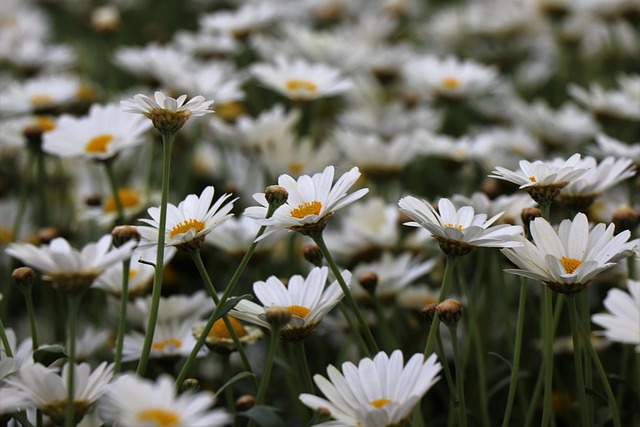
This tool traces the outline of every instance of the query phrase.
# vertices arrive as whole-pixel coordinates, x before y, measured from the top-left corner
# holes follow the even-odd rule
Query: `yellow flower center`
[[[239,102],[228,102],[216,106],[215,111],[216,115],[226,120],[231,120],[235,119],[244,113],[244,109],[243,105]]]
[[[583,263],[577,259],[569,258],[563,256],[560,261],[564,268],[567,274],[573,274],[577,267]]]
[[[96,92],[93,87],[87,84],[81,84],[77,89],[75,94],[78,99],[82,100],[89,101],[93,100],[96,96]]]
[[[123,208],[131,208],[136,206],[140,203],[140,199],[137,194],[137,193],[130,189],[124,188],[118,189],[118,195]],[[116,205],[114,196],[109,196],[106,200],[104,204],[103,210],[108,213],[115,212],[117,208]]]
[[[537,182],[536,178],[534,176],[530,176],[528,179],[532,182]]]
[[[298,175],[302,173],[304,169],[304,168],[303,164],[299,163],[292,163],[288,165],[288,169],[290,173]]]
[[[43,107],[51,104],[54,102],[54,98],[50,95],[46,94],[42,94],[38,95],[34,95],[30,97],[30,102],[33,108],[34,107]]]
[[[448,228],[455,228],[461,231],[463,231],[463,227],[460,225],[453,224],[449,223],[445,224],[444,223],[443,227]]]
[[[321,202],[317,201],[308,202],[301,205],[291,211],[291,216],[295,218],[301,219],[307,216],[312,214],[317,215],[319,214],[322,207]]]
[[[153,343],[152,348],[152,350],[157,351],[161,351],[165,350],[166,347],[169,346],[177,348],[181,347],[182,343],[179,339],[175,338],[169,338],[164,340],[163,340]]]
[[[310,311],[310,309],[305,307],[296,305],[291,305],[293,306],[288,306],[287,308],[291,314],[291,315],[296,316],[302,318],[306,318]]]
[[[218,339],[231,339],[230,333],[225,324],[223,319],[218,319],[214,324],[207,337]],[[248,335],[247,331],[239,321],[231,316],[227,316],[228,319],[235,333],[238,338],[243,337]]]
[[[453,77],[447,77],[442,80],[442,86],[447,89],[449,90],[453,90],[457,89],[460,85],[460,81],[457,78]]]
[[[391,400],[383,398],[382,398],[370,402],[371,405],[377,408],[380,408],[391,402]]]
[[[97,136],[93,138],[86,144],[85,149],[86,153],[106,153],[108,144],[113,140],[113,135],[107,134],[103,134]]]
[[[137,270],[135,270],[131,269],[129,272],[129,279],[132,280],[137,274],[138,273]]]
[[[306,80],[298,79],[291,79],[286,82],[286,88],[288,91],[295,92],[302,90],[311,93],[315,93],[317,90],[317,85],[312,82]]]
[[[34,122],[37,127],[43,132],[48,132],[54,129],[55,129],[55,122],[51,119],[45,116],[37,116],[35,117],[34,118]]]
[[[178,224],[171,229],[169,234],[170,238],[172,238],[179,234],[187,233],[190,229],[195,229],[196,233],[201,232],[204,228],[204,223],[201,222],[195,219],[189,219],[191,220],[186,220]]]
[[[174,412],[159,408],[150,408],[152,409],[147,409],[140,412],[137,417],[139,421],[145,421],[152,422],[154,426],[159,427],[177,427],[180,421],[180,417]]]

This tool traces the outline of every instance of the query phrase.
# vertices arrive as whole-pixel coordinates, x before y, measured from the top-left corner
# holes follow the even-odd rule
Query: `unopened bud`
[[[428,323],[432,323],[436,313],[437,308],[437,304],[434,303],[426,305],[421,312],[423,316],[424,316]]]
[[[271,326],[276,328],[280,328],[287,324],[291,318],[292,315],[288,308],[281,306],[273,306],[265,308],[265,317],[267,321]]]
[[[112,231],[112,243],[114,247],[119,247],[123,245],[127,242],[131,240],[135,240],[139,242],[141,238],[140,234],[136,226],[124,225],[126,226],[116,226]]]
[[[358,281],[365,290],[373,297],[375,297],[376,290],[379,280],[378,274],[372,271],[362,273],[358,278]]]
[[[185,391],[190,391],[195,392],[199,391],[200,387],[200,384],[198,380],[194,378],[188,378],[183,381],[182,386],[182,390]]]
[[[314,243],[309,243],[304,246],[302,250],[305,260],[317,267],[321,267],[323,263],[324,258],[322,253],[318,246]]]
[[[317,413],[319,417],[328,419],[331,418],[331,413],[329,409],[325,407],[320,407],[316,409],[316,413]]]
[[[36,275],[35,271],[29,267],[20,267],[15,269],[12,273],[12,277],[16,284],[21,290],[25,290],[31,288],[31,287],[35,281]]]
[[[530,224],[534,219],[542,216],[541,210],[536,207],[529,207],[527,208],[523,208],[521,212],[521,218],[523,222],[527,235],[529,235],[529,228]]]
[[[60,236],[58,229],[54,227],[46,227],[41,229],[38,232],[38,240],[40,244],[49,244],[52,240]]]
[[[255,405],[255,396],[251,395],[246,394],[248,395],[243,395],[239,397],[236,401],[236,408],[241,411],[245,411],[250,409],[251,408]]]
[[[265,191],[265,197],[270,206],[272,206],[276,208],[281,206],[287,201],[288,197],[288,193],[286,189],[278,185],[272,185],[267,187]]]
[[[615,232],[617,233],[624,230],[630,230],[634,228],[638,223],[638,212],[629,206],[624,206],[615,210],[612,217],[612,221],[615,226]]]
[[[442,302],[438,304],[436,309],[439,317],[444,324],[451,326],[456,324],[460,319],[462,315],[462,306],[459,301],[452,299],[447,299]]]

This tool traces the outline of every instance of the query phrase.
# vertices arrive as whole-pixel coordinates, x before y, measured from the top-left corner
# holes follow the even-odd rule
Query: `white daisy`
[[[181,426],[204,427],[211,427],[227,425],[231,422],[231,417],[223,410],[209,410],[215,404],[215,396],[208,392],[177,394],[174,388],[174,380],[165,374],[154,381],[127,374],[118,378],[108,386],[106,393],[99,403],[99,413],[102,420],[110,424],[132,427],[173,427]]]
[[[206,236],[205,243],[210,244],[220,250],[221,250],[234,257],[242,258],[252,244],[260,227],[254,220],[243,215],[237,217],[233,217],[223,223]],[[273,235],[261,240],[254,253],[253,258],[261,254],[265,255],[272,251],[275,245],[279,240],[277,235]]]
[[[214,323],[207,336],[205,343],[210,350],[220,353],[229,353],[236,350],[236,345],[225,323],[224,319],[217,319]],[[256,326],[244,325],[232,316],[226,316],[234,332],[240,343],[244,345],[251,344],[262,338],[263,334],[262,329]],[[204,331],[205,324],[204,322],[193,327],[192,331],[194,338],[198,339]]]
[[[628,292],[618,289],[610,289],[603,303],[608,313],[595,314],[591,318],[593,323],[606,329],[595,333],[605,336],[610,341],[636,345],[636,351],[640,353],[640,281],[632,280],[628,280],[627,283]]]
[[[352,88],[351,82],[341,75],[340,71],[325,64],[311,64],[302,59],[296,59],[290,60],[282,56],[277,56],[274,64],[261,63],[255,64],[251,67],[251,73],[263,84],[292,100],[299,101],[308,101],[323,97],[338,95]]]
[[[69,75],[53,75],[32,78],[22,83],[16,82],[5,89],[3,94],[0,98],[0,114],[17,114],[47,110],[67,105],[77,100],[78,94],[81,87],[81,82],[77,77]]]
[[[469,206],[473,207],[476,212],[483,212],[491,216],[504,212],[496,222],[506,224],[515,224],[522,225],[521,213],[523,209],[528,208],[535,207],[536,203],[527,195],[518,193],[510,195],[501,195],[491,200],[485,193],[479,192],[475,192],[469,197],[461,195],[454,195],[452,201],[456,207]]]
[[[202,192],[200,196],[193,194],[188,195],[177,207],[169,202],[167,206],[167,218],[165,234],[165,245],[182,247],[188,249],[185,245],[193,244],[198,245],[203,242],[206,234],[233,215],[231,212],[235,198],[228,203],[224,204],[232,195],[224,194],[211,206],[214,194],[214,186],[208,186]],[[138,229],[143,239],[148,241],[142,245],[149,245],[157,243],[160,212],[160,207],[150,207],[147,212],[152,219],[139,219],[149,226],[139,226]]]
[[[181,294],[168,296],[160,298],[157,322],[167,324],[173,322],[178,322],[189,321],[192,323],[202,318],[205,314],[213,312],[215,308],[213,301],[204,290],[199,290],[190,295]],[[151,295],[139,298],[136,298],[132,303],[128,305],[127,316],[128,322],[138,327],[145,328],[151,307],[152,301]]]
[[[278,16],[282,9],[271,3],[247,3],[233,11],[218,11],[212,14],[205,15],[200,20],[200,25],[202,29],[208,32],[229,35],[241,40],[245,39],[254,32],[267,28]]]
[[[401,211],[415,221],[404,224],[414,227],[422,227],[429,231],[438,241],[440,247],[446,254],[456,256],[465,255],[474,247],[507,247],[522,246],[518,241],[517,236],[522,234],[523,230],[521,226],[503,224],[499,225],[493,225],[502,214],[501,212],[488,219],[486,213],[474,214],[474,209],[470,206],[464,206],[457,210],[449,199],[441,198],[438,203],[438,210],[425,201],[411,196],[401,198],[398,204]]]
[[[601,133],[601,134],[596,135],[596,139],[597,147],[590,147],[589,151],[595,156],[599,158],[602,158],[610,156],[617,158],[628,158],[632,160],[635,165],[640,165],[640,141],[633,144],[620,141],[607,135]]]
[[[300,275],[295,275],[290,278],[286,286],[282,281],[274,276],[269,277],[266,282],[262,281],[255,282],[253,288],[258,299],[262,302],[263,306],[246,300],[241,300],[231,312],[232,316],[245,321],[269,328],[269,324],[265,318],[264,309],[268,307],[284,307],[288,309],[292,316],[288,324],[281,329],[281,336],[288,340],[297,341],[311,334],[326,314],[341,300],[344,295],[337,281],[335,281],[325,289],[328,276],[328,267],[315,267],[305,279]],[[351,279],[351,273],[345,269],[341,276],[348,285]]]
[[[65,115],[58,120],[55,129],[43,135],[43,150],[51,154],[63,157],[81,157],[98,160],[105,160],[114,157],[123,149],[140,144],[143,140],[143,135],[152,125],[143,118],[123,112],[116,104],[109,104],[105,105],[93,104],[87,116],[80,118]]]
[[[171,359],[185,357],[189,356],[196,343],[191,331],[194,324],[193,319],[187,318],[186,320],[180,321],[176,320],[164,323],[156,323],[151,349],[149,357],[156,359],[163,359],[167,358]],[[141,355],[145,339],[145,335],[136,331],[132,331],[124,337],[122,361],[129,361],[138,360]],[[202,348],[198,353],[199,358],[207,354],[207,348]]]
[[[245,210],[245,215],[255,219],[259,224],[268,226],[269,230],[260,237],[263,238],[279,229],[284,228],[306,234],[312,234],[321,232],[329,218],[335,211],[354,202],[368,193],[368,189],[361,189],[347,196],[347,191],[352,187],[361,175],[356,166],[343,175],[333,185],[334,171],[334,166],[329,166],[321,173],[315,174],[311,177],[307,175],[300,176],[297,181],[288,175],[281,175],[278,180],[278,185],[288,191],[288,201],[278,208],[270,219],[265,217],[269,205],[263,193],[254,194],[254,198],[262,207],[250,207]]]
[[[327,410],[335,420],[319,424],[326,426],[346,426],[388,427],[402,425],[408,419],[414,406],[419,403],[423,396],[440,379],[437,375],[442,367],[434,353],[425,362],[423,354],[416,354],[404,365],[402,351],[396,350],[389,356],[383,352],[378,353],[373,359],[363,358],[357,366],[350,362],[344,362],[341,372],[331,364],[327,369],[328,379],[318,374],[314,376],[314,381],[326,398],[321,398],[311,394],[301,394],[299,398],[307,406],[316,410]]]
[[[628,255],[636,246],[636,241],[628,242],[631,233],[626,230],[614,235],[614,225],[605,226],[602,222],[590,229],[586,214],[578,213],[573,220],[567,219],[561,222],[557,233],[544,218],[536,218],[530,224],[532,242],[522,237],[522,246],[502,249],[503,254],[509,258],[520,269],[509,269],[504,271],[541,281],[555,291],[570,294],[581,292],[597,274],[613,266],[618,259]]]
[[[637,98],[627,92],[618,90],[607,91],[599,85],[594,83],[590,85],[589,90],[573,84],[568,87],[569,94],[588,108],[595,114],[602,117],[609,117],[619,119],[636,121],[640,120],[640,105]]]

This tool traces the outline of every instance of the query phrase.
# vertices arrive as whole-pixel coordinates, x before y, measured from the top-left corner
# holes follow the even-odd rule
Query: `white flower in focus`
[[[297,181],[288,175],[281,175],[278,180],[278,185],[288,191],[288,197],[287,202],[278,208],[270,219],[265,217],[269,205],[264,193],[255,194],[254,198],[262,207],[248,207],[245,211],[245,215],[256,220],[261,225],[265,225],[270,228],[259,238],[263,238],[279,229],[284,228],[306,234],[314,234],[322,231],[331,215],[337,210],[354,202],[368,193],[368,189],[360,189],[347,196],[347,191],[353,186],[360,176],[357,166],[344,174],[333,185],[334,171],[334,166],[329,166],[321,173],[315,174],[311,177],[307,175],[300,176]]]
[[[349,427],[359,425],[370,427],[388,427],[402,425],[409,417],[413,408],[439,379],[438,374],[442,367],[434,353],[425,362],[423,354],[414,354],[404,366],[402,351],[396,350],[389,356],[382,351],[373,358],[362,358],[357,366],[350,362],[344,362],[341,372],[331,364],[327,369],[328,379],[318,374],[314,376],[314,381],[326,398],[321,398],[311,394],[302,393],[299,398],[307,406],[315,410],[323,409],[328,411],[334,420],[319,425]]]
[[[562,220],[557,232],[544,218],[535,218],[530,224],[530,231],[533,241],[521,237],[522,246],[502,249],[502,253],[510,259],[520,269],[508,269],[504,271],[544,282],[543,283],[556,292],[571,294],[582,291],[597,274],[613,266],[618,259],[628,255],[636,246],[636,241],[628,242],[631,233],[626,230],[614,235],[614,224],[606,225],[600,222],[590,230],[586,214],[578,213],[573,220]]]
[[[43,150],[51,154],[63,157],[81,157],[98,160],[106,160],[115,156],[122,150],[140,144],[143,140],[143,135],[152,125],[143,118],[123,112],[116,104],[103,105],[93,104],[87,116],[79,118],[66,115],[61,117],[57,122],[55,129],[43,135]]]
[[[438,241],[440,247],[447,255],[458,256],[465,255],[475,247],[505,247],[522,246],[517,238],[523,231],[521,226],[503,224],[499,225],[493,225],[502,214],[502,212],[487,220],[487,214],[476,214],[471,206],[466,206],[456,209],[452,202],[445,198],[441,198],[438,203],[438,210],[425,201],[411,196],[407,196],[399,200],[398,204],[401,211],[415,221],[404,224],[413,227],[422,227],[429,231]]]
[[[319,268],[315,266],[305,279],[300,275],[295,275],[290,278],[286,287],[279,278],[273,276],[269,277],[266,282],[262,281],[255,282],[253,288],[258,299],[264,306],[242,299],[231,312],[232,316],[245,321],[269,328],[270,326],[265,317],[265,308],[272,307],[286,307],[292,315],[290,321],[280,331],[282,338],[292,341],[303,339],[313,332],[324,316],[341,300],[344,295],[337,280],[324,289],[328,276],[328,267]],[[351,279],[351,273],[345,269],[341,276],[348,285]]]
[[[110,424],[131,427],[143,427],[156,426],[171,427],[175,426],[212,427],[228,425],[231,421],[231,417],[223,410],[209,410],[215,404],[215,396],[208,392],[192,393],[188,392],[177,395],[174,386],[174,380],[166,375],[161,375],[155,382],[138,376],[125,374],[121,376],[108,386],[107,390],[99,405],[99,412],[101,419]]]
[[[177,207],[169,203],[167,207],[167,218],[165,234],[165,246],[177,246],[188,249],[194,244],[196,248],[203,242],[206,234],[233,215],[230,213],[233,208],[234,199],[223,205],[232,195],[224,194],[211,206],[214,194],[214,186],[208,186],[202,192],[200,196],[193,194],[188,195]],[[160,215],[160,207],[150,207],[147,212],[152,219],[139,219],[149,226],[138,226],[141,237],[147,241],[144,245],[151,245],[158,241],[158,231]]]
[[[592,315],[591,319],[593,323],[605,329],[594,333],[604,336],[610,341],[636,345],[636,352],[640,352],[640,281],[632,280],[628,280],[627,283],[628,292],[618,289],[610,289],[603,303],[608,312]]]

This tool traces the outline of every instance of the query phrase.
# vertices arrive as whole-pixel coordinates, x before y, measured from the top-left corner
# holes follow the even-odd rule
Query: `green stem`
[[[340,300],[339,307],[349,326],[349,331],[358,331],[358,325],[356,325],[350,314],[348,309],[342,300],[341,302]],[[364,340],[361,333],[355,333],[351,335],[355,338],[355,339],[362,352],[365,357],[371,357],[371,353]]]
[[[508,427],[510,422],[511,414],[517,388],[520,362],[520,357],[522,345],[522,340],[524,325],[524,317],[527,291],[525,278],[521,278],[519,303],[517,319],[516,331],[511,376],[507,402],[503,419],[502,427]]]
[[[384,313],[383,308],[380,301],[375,295],[371,295],[373,302],[380,331],[384,350],[388,352],[399,347],[396,336],[391,333],[390,327],[390,323],[386,319]]]
[[[447,256],[446,259],[445,268],[440,291],[437,302],[438,304],[442,302],[448,294],[451,287],[453,274],[457,260],[457,257],[451,256]],[[429,332],[428,338],[425,346],[424,353],[425,359],[432,353],[436,340],[436,332],[439,326],[439,316],[435,313]]]
[[[548,221],[549,221],[550,217],[550,211],[551,203],[540,203],[539,206],[541,213],[542,218]]]
[[[38,342],[38,338],[36,320],[34,307],[32,294],[32,290],[31,285],[25,289],[23,291],[27,308],[30,329],[32,342],[32,349],[33,351],[37,350],[39,346]]]
[[[224,392],[227,408],[230,414],[236,414],[235,402],[233,394],[233,388],[231,384],[225,388]],[[224,380],[226,384],[231,378],[230,352],[227,354],[221,354],[222,361]]]
[[[554,340],[553,322],[552,291],[546,286],[544,286],[543,295],[543,322],[544,326],[543,335],[544,384],[543,407],[543,414],[541,426],[545,427],[549,425],[552,414],[553,370],[553,338]]]
[[[590,407],[587,402],[585,385],[584,380],[584,370],[582,362],[582,347],[580,343],[580,328],[578,324],[578,313],[575,299],[577,298],[573,295],[568,295],[567,298],[569,306],[569,311],[572,334],[574,359],[580,409],[582,425],[588,427],[592,425],[589,413],[589,409]]]
[[[144,376],[152,346],[159,307],[161,293],[163,273],[167,210],[170,172],[171,153],[174,135],[167,135],[163,134],[163,159],[162,190],[158,231],[158,238],[156,259],[150,311],[147,325],[145,338],[141,355],[136,372],[137,376]]]
[[[130,259],[127,259],[122,262],[122,286],[120,306],[120,316],[118,320],[114,365],[114,376],[118,374],[121,369],[123,344],[126,326],[126,318],[128,299],[129,278],[130,270]]]
[[[454,356],[454,360],[456,375],[456,388],[459,401],[459,405],[458,409],[460,422],[461,427],[467,427],[466,405],[465,403],[464,384],[463,375],[464,371],[460,354],[457,333],[457,324],[453,324],[449,326],[449,330],[452,337],[452,344]]]
[[[453,406],[456,410],[456,413],[459,415],[457,408],[459,407],[459,399],[457,395],[457,390],[452,378],[451,371],[447,359],[444,347],[439,329],[436,332],[437,336],[436,339],[437,343],[436,350],[438,354],[439,359],[442,363],[448,388],[450,393]],[[459,420],[459,423],[463,422]]]
[[[255,405],[257,406],[263,403],[270,379],[275,353],[277,347],[280,329],[279,327],[272,327],[270,334],[270,340],[269,347],[266,358],[261,381],[256,397]],[[253,419],[249,425],[253,425]]]
[[[75,391],[74,389],[76,341],[78,312],[82,296],[81,292],[78,294],[68,294],[68,340],[67,351],[68,357],[67,364],[68,368],[67,373],[67,399],[66,406],[65,427],[72,427],[76,425],[75,416]]]
[[[337,265],[333,259],[325,243],[321,232],[311,236],[323,254],[329,267],[336,278],[345,296],[347,304],[354,314],[360,326],[360,329],[363,334],[368,346],[372,353],[378,353],[379,349],[375,340],[355,300],[343,278],[341,273]]]
[[[577,319],[581,319],[584,327],[588,332],[589,338],[591,334],[589,302],[589,294],[588,289],[585,291],[580,293],[576,298],[578,299],[577,312]],[[584,371],[585,389],[593,389],[593,372],[591,368],[592,364],[590,357],[589,352],[583,351],[584,362],[583,366],[585,367]],[[591,394],[586,394],[586,404],[588,408],[593,407],[593,398]],[[588,412],[590,419],[588,424],[593,425],[593,412]],[[576,329],[576,334],[580,330]]]
[[[38,226],[43,227],[48,226],[48,216],[47,214],[48,208],[46,200],[46,186],[45,153],[40,149],[36,149],[37,189],[38,187]]]
[[[6,354],[9,357],[14,357],[12,350],[9,344],[8,338],[3,324],[1,318],[0,319],[0,339],[1,341]]]
[[[300,373],[303,379],[305,391],[304,392],[310,393],[314,393],[314,386],[309,367],[305,349],[304,341],[300,340],[293,345],[296,357],[299,362],[301,372]]]
[[[119,186],[116,174],[114,170],[113,163],[114,159],[109,159],[104,161],[105,169],[106,170],[115,204],[117,213],[117,218],[116,223],[120,224],[124,223],[125,219],[125,214],[124,209],[119,193]]]

